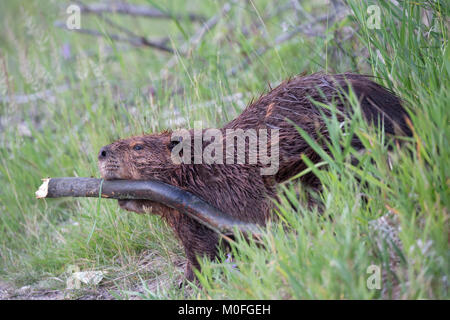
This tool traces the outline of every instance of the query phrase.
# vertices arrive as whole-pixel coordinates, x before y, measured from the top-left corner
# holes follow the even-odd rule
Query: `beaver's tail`
[[[351,87],[355,95],[359,100],[363,116],[368,123],[376,126],[379,124],[387,135],[404,136],[412,136],[412,131],[408,124],[408,114],[404,108],[401,99],[388,89],[374,82],[370,76],[346,73],[347,74],[330,75],[316,74],[309,77],[318,83],[318,90],[325,88],[325,100],[322,102],[331,103],[335,99],[344,99],[343,103],[338,104],[342,111],[350,113],[350,109],[345,97]],[[275,176],[275,182],[280,183],[285,181],[294,176],[306,168],[306,166],[300,158],[300,154],[303,153],[309,157],[312,162],[319,162],[321,157],[309,148],[305,149],[305,143],[302,141],[293,146],[291,142],[297,129],[289,127],[285,130],[289,131],[285,136],[285,141],[281,141],[282,147],[286,149],[280,150],[280,168],[278,172]],[[312,172],[300,178],[304,184],[317,187],[320,183]],[[352,141],[352,146],[357,149],[365,148],[362,143],[355,135]],[[312,109],[311,114],[316,113],[315,106],[311,106]],[[337,92],[341,92],[340,97],[337,97]],[[301,120],[296,123],[302,125]],[[328,132],[325,128],[323,132]]]
[[[351,74],[346,73],[333,76],[341,88],[347,93],[349,83],[353,91],[359,100],[363,114],[368,122],[376,124],[379,120],[383,126],[385,133],[395,135],[412,136],[412,131],[407,123],[408,115],[402,104],[401,99],[388,89],[372,81],[370,76],[365,75]]]

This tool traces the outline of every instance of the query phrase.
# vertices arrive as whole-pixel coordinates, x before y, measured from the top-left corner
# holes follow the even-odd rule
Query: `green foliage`
[[[308,36],[302,33],[281,44],[274,43],[286,24],[289,32],[296,26],[294,10],[270,17],[279,5],[272,1],[232,2],[231,9],[188,55],[177,55],[174,67],[166,68],[172,55],[147,48],[135,48],[104,38],[95,38],[55,28],[53,22],[67,17],[57,1],[28,1],[26,8],[13,1],[0,3],[0,22],[4,31],[0,36],[0,182],[0,277],[18,285],[33,284],[43,279],[54,277],[66,281],[68,267],[75,264],[82,270],[107,270],[106,285],[116,298],[138,297],[152,299],[180,298],[271,299],[354,299],[385,298],[379,290],[368,290],[368,266],[377,265],[389,271],[386,255],[380,251],[370,233],[369,223],[391,211],[399,218],[402,248],[397,248],[403,260],[397,271],[399,297],[413,299],[426,298],[448,299],[449,257],[448,241],[449,169],[449,98],[448,4],[444,1],[401,1],[399,5],[383,0],[372,2],[349,0],[350,14],[338,20],[330,20],[323,34]],[[367,126],[358,112],[357,99],[349,93],[356,115],[341,125],[333,116],[328,121],[330,155],[324,154],[319,166],[303,158],[324,185],[321,194],[311,194],[294,180],[280,186],[280,198],[276,212],[280,221],[270,223],[263,232],[262,245],[238,237],[232,247],[232,263],[224,252],[216,262],[204,261],[200,288],[192,285],[177,289],[182,273],[183,250],[167,226],[158,217],[138,215],[121,211],[113,201],[89,199],[59,199],[37,202],[33,196],[42,178],[49,176],[97,176],[96,155],[100,147],[118,138],[180,126],[189,127],[197,120],[203,120],[205,126],[218,127],[238,115],[250,100],[287,77],[325,69],[329,72],[353,71],[373,74],[378,82],[393,90],[403,99],[411,115],[414,138],[402,139],[400,149],[390,137]],[[169,37],[168,45],[179,48],[201,25],[186,19],[156,20],[112,15],[114,21],[150,38]],[[141,3],[157,5],[170,12],[194,11],[209,17],[219,13],[224,3],[170,0],[162,4],[151,1]],[[117,32],[101,18],[82,15],[82,27]],[[380,29],[369,29],[367,7],[371,4],[378,5],[381,11]],[[314,18],[335,9],[306,0],[302,7]],[[359,154],[350,145],[351,135],[357,135],[368,151]],[[247,55],[252,62],[232,77],[228,71],[244,61]],[[265,21],[260,28],[246,36],[243,30],[263,17]],[[16,100],[18,96],[32,97],[35,92],[46,92],[45,97],[22,103]],[[314,197],[324,205],[320,210],[305,205],[305,197]],[[299,133],[321,154],[320,146],[303,132]],[[357,30],[356,36],[346,37],[348,30]],[[269,48],[265,54],[257,54],[265,45]],[[62,56],[62,49],[70,52],[70,56]]]

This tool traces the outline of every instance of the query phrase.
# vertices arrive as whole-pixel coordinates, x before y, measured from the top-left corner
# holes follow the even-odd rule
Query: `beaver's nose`
[[[105,160],[108,156],[110,152],[109,148],[107,147],[109,146],[105,146],[101,148],[99,152],[98,159],[101,160]]]

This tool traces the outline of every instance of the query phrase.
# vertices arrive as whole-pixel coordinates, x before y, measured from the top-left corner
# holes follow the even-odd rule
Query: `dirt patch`
[[[2,282],[0,284],[0,300],[111,300],[116,298],[109,293],[118,289],[116,288],[103,288],[101,287],[93,289],[67,290],[66,289],[56,290],[37,289],[30,286],[24,286],[20,288],[16,288],[6,283]]]

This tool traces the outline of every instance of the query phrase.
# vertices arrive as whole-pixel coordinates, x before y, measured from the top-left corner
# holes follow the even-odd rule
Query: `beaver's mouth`
[[[114,173],[109,172],[105,174],[101,174],[101,177],[105,180],[120,180],[121,178],[121,177]]]
[[[115,164],[114,165],[106,163],[100,162],[99,165],[99,169],[101,177],[105,180],[116,180],[123,179],[123,178],[120,173],[120,167]]]

